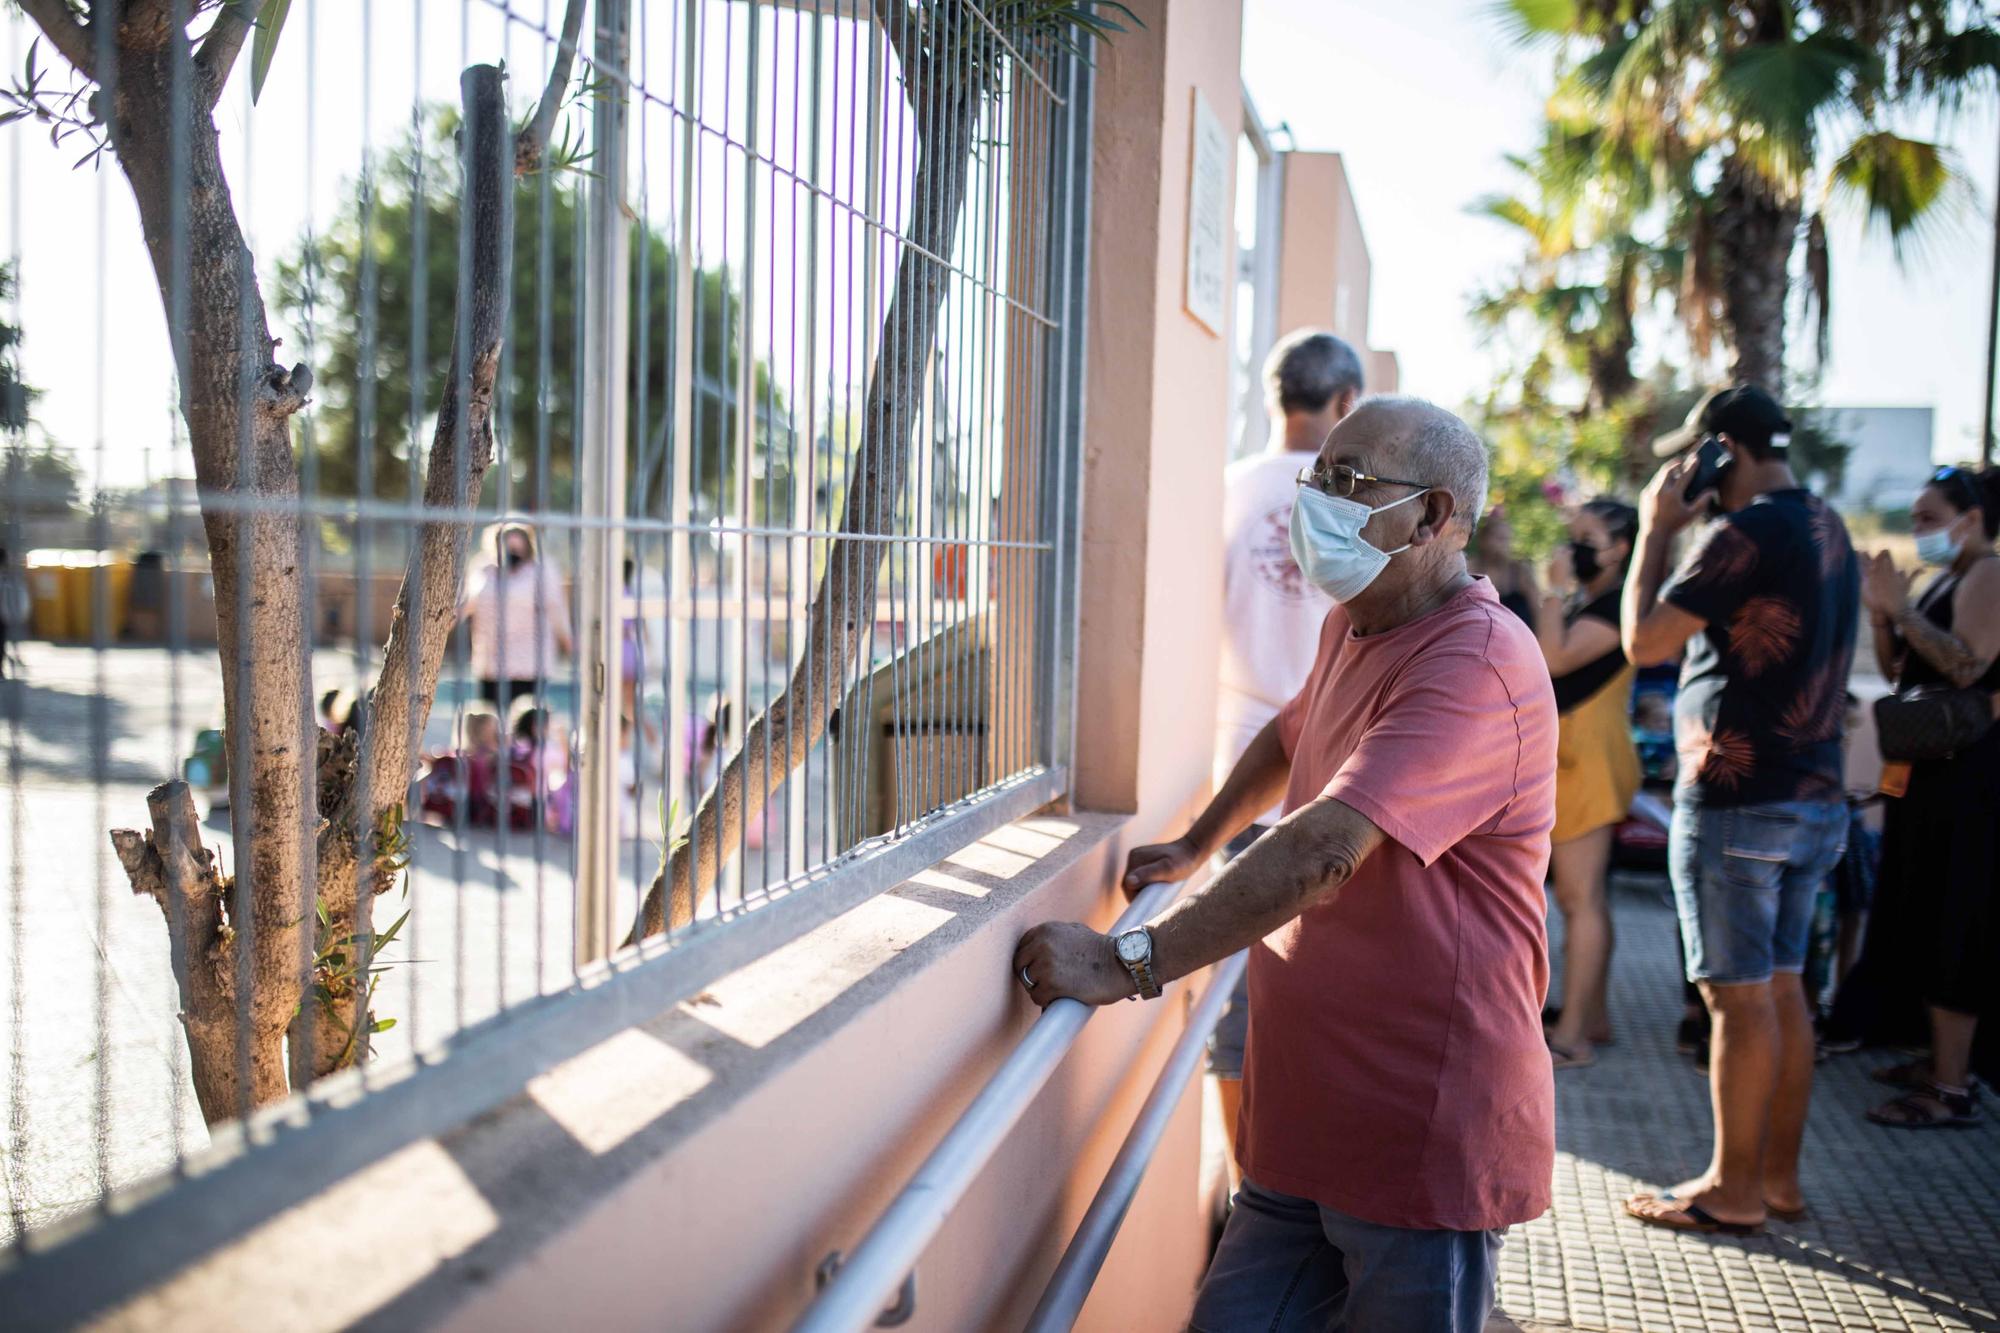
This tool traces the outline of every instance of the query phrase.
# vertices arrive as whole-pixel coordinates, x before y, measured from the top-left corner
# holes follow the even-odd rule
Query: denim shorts
[[[1677,800],[1670,829],[1669,866],[1680,920],[1688,979],[1726,985],[1768,982],[1775,973],[1801,973],[1805,965],[1816,899],[1844,849],[1848,819],[1846,803],[1802,801],[1711,808]]]

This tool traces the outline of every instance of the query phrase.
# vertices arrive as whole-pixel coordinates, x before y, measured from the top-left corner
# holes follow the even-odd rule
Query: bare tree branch
[[[87,24],[77,16],[65,0],[18,0],[19,6],[40,29],[50,42],[76,69],[87,77],[95,78],[93,35]]]
[[[561,35],[545,89],[535,112],[516,138],[515,174],[530,174],[542,165],[551,133],[569,83],[579,39],[585,0],[568,0]]]
[[[201,79],[200,105],[212,111],[220,97],[234,62],[269,0],[230,0],[222,8],[194,56],[194,63]]]

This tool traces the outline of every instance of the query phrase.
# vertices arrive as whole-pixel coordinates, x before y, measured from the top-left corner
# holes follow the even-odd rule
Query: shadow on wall
[[[439,1141],[493,1213],[492,1225],[470,1248],[435,1265],[423,1278],[365,1315],[364,1327],[401,1328],[439,1323],[480,1283],[529,1256],[543,1242],[632,1182],[635,1176],[755,1091],[765,1077],[789,1066],[1020,899],[1026,890],[1011,878],[1018,870],[1099,842],[1101,830],[1055,819],[1007,827],[909,882],[870,901],[813,936],[778,951],[659,1018],[634,1026],[530,1083],[527,1094]],[[814,1256],[798,1256],[799,1296],[808,1294]],[[1016,1009],[987,1039],[999,1043],[1029,1012]],[[879,1160],[858,1175],[887,1181],[893,1162]],[[749,1188],[783,1197],[786,1191],[752,1175]],[[670,1236],[661,1235],[660,1254],[670,1263],[675,1253]],[[776,1266],[783,1260],[763,1252],[758,1261]]]

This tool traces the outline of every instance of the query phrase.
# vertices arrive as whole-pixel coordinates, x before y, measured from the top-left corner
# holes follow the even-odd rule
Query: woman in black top
[[[1621,647],[1619,601],[1637,530],[1637,511],[1616,499],[1599,498],[1582,505],[1570,519],[1571,540],[1551,560],[1548,591],[1540,599],[1531,622],[1550,668],[1560,717],[1555,821],[1551,864],[1555,897],[1565,921],[1563,1007],[1547,1038],[1556,1069],[1582,1067],[1594,1062],[1594,1046],[1612,1039],[1605,997],[1613,938],[1604,887],[1615,827],[1624,819],[1642,778],[1630,725],[1629,704],[1633,671]]]
[[[1877,916],[1871,926],[1866,957],[1882,1021],[1894,1026],[1899,999],[1907,1014],[1919,998],[1928,1010],[1931,1056],[1876,1072],[1876,1078],[1911,1090],[1869,1113],[1875,1123],[1912,1128],[1972,1124],[1979,1118],[1971,1069],[1978,1016],[1995,1001],[1994,960],[2000,956],[2000,726],[1954,756],[1910,765],[1902,795],[1887,800]],[[1993,548],[2000,531],[2000,469],[1940,468],[1917,496],[1910,513],[1920,558],[1942,570],[1913,602],[1910,575],[1898,571],[1886,553],[1871,558],[1864,568],[1863,601],[1871,617],[1877,660],[1900,691],[1931,685],[2000,691],[2000,561]]]

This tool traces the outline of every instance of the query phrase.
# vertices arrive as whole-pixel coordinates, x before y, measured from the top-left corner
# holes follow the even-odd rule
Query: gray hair
[[[1328,332],[1301,329],[1280,340],[1267,358],[1262,372],[1268,402],[1286,414],[1320,412],[1334,399],[1349,390],[1358,395],[1364,390],[1364,374],[1360,359],[1352,345]]]
[[[1397,424],[1382,433],[1383,444],[1394,450],[1398,467],[1407,475],[1452,494],[1455,504],[1454,525],[1469,533],[1484,508],[1488,486],[1488,452],[1480,437],[1455,414],[1427,401],[1413,397],[1388,395],[1370,398],[1357,412],[1380,413]]]

